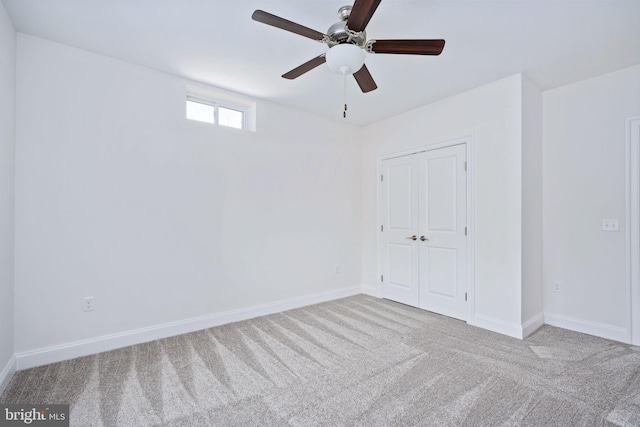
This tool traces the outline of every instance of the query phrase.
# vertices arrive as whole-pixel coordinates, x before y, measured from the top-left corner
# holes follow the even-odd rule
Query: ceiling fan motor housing
[[[351,12],[352,6],[342,6],[338,12],[338,16],[341,21],[334,24],[327,30],[327,40],[325,40],[329,47],[332,47],[339,44],[349,43],[363,48],[366,41],[366,31],[358,32],[351,31],[346,25],[347,20]]]

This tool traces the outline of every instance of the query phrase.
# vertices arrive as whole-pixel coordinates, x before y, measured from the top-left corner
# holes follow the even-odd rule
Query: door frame
[[[629,334],[630,342],[635,345],[640,345],[640,116],[626,119],[626,201],[625,205],[626,211],[626,242],[627,246],[626,255],[628,316]]]
[[[466,145],[466,160],[467,164],[466,187],[467,246],[466,250],[467,262],[466,280],[467,294],[467,324],[475,325],[475,202],[475,149],[472,135],[470,135],[450,140],[436,142],[399,151],[381,154],[377,156],[376,179],[377,184],[376,189],[376,226],[377,278],[377,296],[382,298],[382,283],[381,279],[383,266],[381,237],[382,199],[383,186],[380,179],[383,169],[382,161],[395,158],[458,145]]]

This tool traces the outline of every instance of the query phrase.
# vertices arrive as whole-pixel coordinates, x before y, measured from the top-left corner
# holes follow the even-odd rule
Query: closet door
[[[419,165],[420,187],[419,193],[420,265],[420,308],[460,319],[466,320],[466,269],[467,265],[466,254],[467,246],[466,225],[466,173],[465,169],[466,151],[465,144],[420,153]]]
[[[462,144],[382,161],[381,230],[382,297],[460,319],[466,320],[466,173],[465,169],[466,146]]]
[[[417,307],[419,306],[419,242],[417,237],[419,224],[418,199],[418,158],[414,156],[407,156],[383,161],[383,173],[381,205],[382,234],[381,245],[382,277],[382,297]]]

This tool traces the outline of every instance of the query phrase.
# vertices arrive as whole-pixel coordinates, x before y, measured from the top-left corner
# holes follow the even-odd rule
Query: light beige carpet
[[[547,326],[522,341],[475,328],[455,320],[384,300],[361,295],[27,370],[17,372],[0,400],[4,403],[70,403],[72,426],[309,426],[324,425],[393,426],[412,425],[435,426],[640,426],[640,348]]]

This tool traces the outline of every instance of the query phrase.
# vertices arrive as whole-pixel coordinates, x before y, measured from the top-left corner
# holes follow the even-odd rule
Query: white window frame
[[[211,87],[193,83],[188,83],[186,89],[185,106],[187,101],[194,102],[214,107],[214,125],[239,130],[255,131],[256,117],[256,102],[250,99],[234,93]],[[235,128],[230,126],[221,125],[219,121],[219,108],[223,108],[236,111],[241,112],[243,116],[242,123],[242,129]]]

